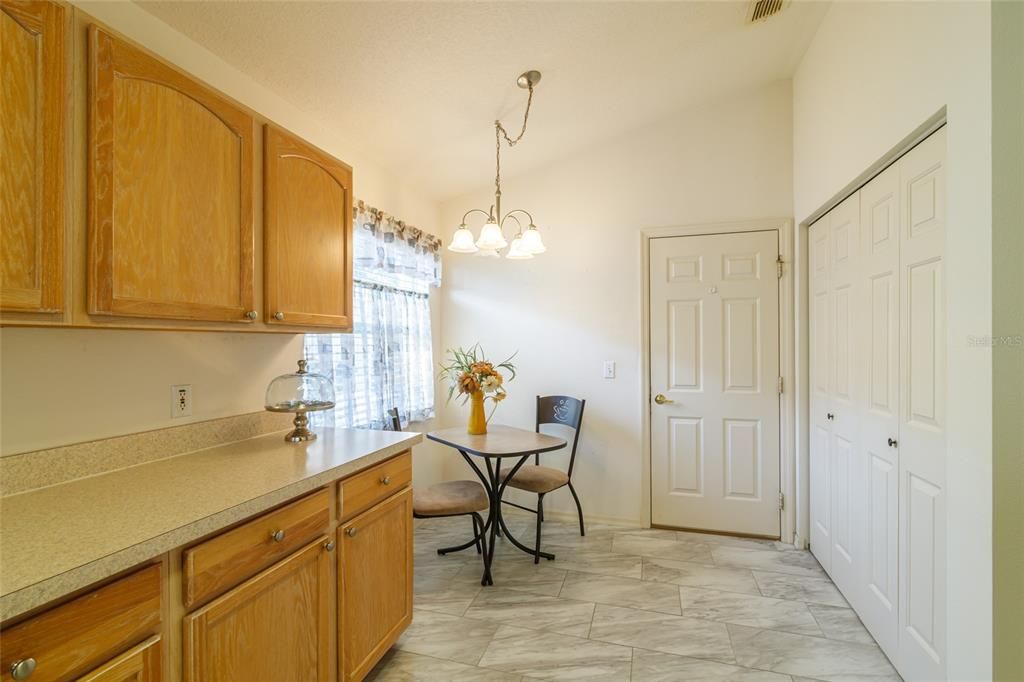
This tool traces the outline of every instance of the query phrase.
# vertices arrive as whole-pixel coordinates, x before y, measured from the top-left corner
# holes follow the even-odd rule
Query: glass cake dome
[[[265,409],[274,412],[288,412],[297,414],[294,420],[295,429],[285,436],[285,440],[289,442],[311,441],[316,439],[316,434],[309,430],[307,412],[331,409],[335,406],[333,384],[325,375],[307,372],[307,360],[298,360],[298,372],[281,375],[272,380],[267,389],[265,399]]]

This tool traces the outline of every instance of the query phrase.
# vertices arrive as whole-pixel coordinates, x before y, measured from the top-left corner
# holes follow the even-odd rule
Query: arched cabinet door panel
[[[350,330],[352,323],[352,171],[350,167],[283,130],[267,125],[264,129],[265,310],[267,323],[311,326]]]
[[[0,283],[0,310],[56,313],[64,310],[65,181],[67,109],[67,9],[52,2],[12,2],[0,0],[0,127]]]
[[[89,32],[89,227],[88,266],[89,313],[188,320],[249,322],[254,300],[253,171],[253,116],[222,96],[122,40],[91,25]]]

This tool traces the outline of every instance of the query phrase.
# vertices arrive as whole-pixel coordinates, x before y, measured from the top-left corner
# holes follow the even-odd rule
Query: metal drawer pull
[[[329,552],[333,551],[335,547],[335,544],[333,540],[329,540],[324,546],[324,549]]]
[[[282,542],[285,537],[285,530],[277,530],[271,533],[271,538],[276,542]]]
[[[898,443],[898,441],[892,438],[888,438],[888,445],[891,447],[897,447]]]
[[[826,415],[828,420],[833,420],[834,418],[834,414],[830,413],[826,413],[828,414]]]
[[[245,316],[249,319],[254,320],[256,319],[258,315],[256,311],[255,310],[251,310],[251,311],[246,312]]]
[[[36,660],[32,657],[19,660],[12,664],[10,669],[12,679],[20,681],[30,679],[36,668]]]
[[[391,480],[390,476],[386,475],[380,479],[380,483],[383,485],[389,485],[391,481]]]
[[[349,537],[353,537],[357,534],[357,530],[355,527],[351,527],[347,529],[346,533]]]
[[[275,312],[273,316],[274,320],[280,321],[284,319],[284,313],[280,312]]]

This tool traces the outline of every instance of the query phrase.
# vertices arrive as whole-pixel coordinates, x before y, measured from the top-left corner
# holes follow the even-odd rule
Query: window
[[[310,415],[314,424],[362,428],[389,428],[386,410],[397,406],[403,424],[434,417],[434,374],[429,289],[440,284],[439,240],[373,209],[361,207],[356,210],[354,241],[353,328],[351,334],[306,334],[305,353],[311,369],[333,379],[336,397],[336,409]]]

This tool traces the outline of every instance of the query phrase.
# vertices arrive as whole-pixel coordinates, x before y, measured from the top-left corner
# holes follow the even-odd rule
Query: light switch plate
[[[178,418],[192,416],[192,389],[191,385],[175,385],[171,387],[171,414],[172,418]]]
[[[603,369],[603,377],[607,379],[614,379],[616,374],[616,363],[613,361],[605,361]]]

